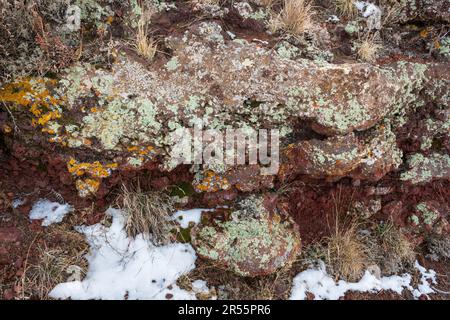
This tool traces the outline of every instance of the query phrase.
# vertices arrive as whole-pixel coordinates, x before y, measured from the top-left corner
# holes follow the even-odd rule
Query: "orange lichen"
[[[131,152],[138,151],[139,149],[139,147],[137,146],[129,146],[131,147],[127,147],[127,150]]]
[[[127,151],[131,153],[133,156],[134,157],[138,158],[140,162],[144,162],[146,157],[150,159],[154,152],[154,147],[152,146],[129,146],[128,148],[127,146]]]
[[[194,188],[195,188],[197,192],[215,192],[221,190],[226,190],[230,188],[229,182],[226,178],[221,176],[210,170],[209,170],[205,172],[205,176],[201,182],[194,184]]]
[[[7,103],[12,103],[24,106],[28,106],[31,102],[28,95],[33,92],[31,83],[30,83],[28,77],[22,81],[18,82],[15,82],[7,84],[0,89],[0,101]]]
[[[0,89],[0,102],[7,103],[17,106],[28,107],[30,112],[34,117],[32,120],[32,125],[34,126],[38,125],[45,126],[49,121],[57,119],[61,117],[60,111],[57,109],[63,100],[53,97],[49,92],[48,87],[56,84],[56,80],[50,79],[39,79],[23,78],[23,79],[7,84]]]
[[[42,128],[42,130],[40,131],[48,133],[53,135],[54,134],[56,133],[55,130],[47,128]]]
[[[424,29],[419,32],[421,33],[419,33],[421,38],[426,38],[428,36],[429,32],[429,31],[428,29]]]
[[[146,155],[153,151],[154,149],[154,147],[150,146],[129,146],[131,147],[127,147],[127,150],[132,153],[140,155]]]
[[[112,170],[118,167],[118,163],[102,164],[98,161],[91,163],[86,162],[78,163],[74,158],[70,158],[67,164],[68,170],[71,174],[75,176],[81,178],[76,180],[76,187],[81,197],[84,197],[90,194],[95,194],[99,187],[101,182],[101,179],[110,176]]]
[[[12,132],[12,128],[10,126],[6,125],[4,125],[3,128],[4,133],[8,133]]]
[[[76,181],[76,187],[80,196],[81,197],[85,197],[91,194],[95,194],[98,190],[101,182],[100,179],[93,179],[87,178],[85,179],[80,179]]]
[[[67,164],[69,173],[70,173],[76,176],[80,176],[87,175],[94,178],[105,178],[111,175],[111,169],[116,169],[119,165],[116,163],[114,163],[103,165],[98,161],[91,163],[79,163],[72,157]]]

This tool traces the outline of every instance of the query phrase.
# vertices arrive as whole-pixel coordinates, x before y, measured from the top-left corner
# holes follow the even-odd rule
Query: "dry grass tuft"
[[[350,281],[356,281],[362,276],[365,269],[369,264],[367,252],[368,250],[364,243],[359,238],[357,232],[357,225],[354,223],[346,228],[342,228],[337,222],[334,233],[326,239],[326,261],[331,273],[335,279],[344,279]]]
[[[277,31],[282,30],[293,35],[299,35],[303,33],[312,27],[313,23],[312,16],[313,16],[313,12],[311,4],[305,0],[284,0],[283,7],[278,15],[274,16],[269,23],[269,29],[273,32]]]
[[[358,10],[354,4],[354,0],[335,0],[335,5],[337,9],[341,14],[342,15],[349,18],[354,17],[358,12]]]
[[[191,282],[199,279],[207,281],[210,288],[215,288],[218,299],[226,300],[230,299],[235,300],[273,300],[288,299],[292,285],[292,275],[288,269],[279,269],[276,273],[259,277],[242,277],[237,275],[232,272],[220,268],[208,261],[200,260],[196,264],[196,268],[188,274],[181,277],[177,282],[180,287],[189,291]]]
[[[399,259],[403,261],[410,262],[414,261],[415,257],[415,253],[414,248],[412,244],[405,236],[400,229],[395,226],[392,222],[387,222],[379,233],[381,244],[385,252],[388,252],[394,255]]]
[[[358,58],[359,58],[364,61],[369,62],[374,62],[376,59],[378,51],[380,50],[382,46],[376,43],[372,37],[365,37],[367,38],[363,39],[360,43],[356,44],[357,51],[356,51]]]
[[[154,244],[164,244],[170,242],[170,230],[174,228],[174,223],[169,219],[174,210],[174,204],[169,195],[159,191],[155,191],[143,192],[138,184],[133,190],[129,189],[123,184],[121,194],[118,199],[118,206],[127,214],[126,227],[126,231],[129,236],[134,237],[139,234],[143,234],[149,236]]]
[[[260,0],[259,2],[262,6],[271,8],[273,5],[279,2],[279,0]]]
[[[49,299],[48,294],[57,284],[68,281],[82,280],[87,269],[87,261],[83,258],[88,249],[86,243],[80,239],[82,246],[79,248],[73,247],[49,249],[41,247],[37,247],[39,258],[37,262],[26,267],[21,281],[22,293],[22,299],[41,299],[39,300]]]
[[[152,61],[156,54],[157,50],[157,42],[150,37],[148,29],[149,20],[152,12],[144,11],[140,18],[138,22],[138,26],[136,35],[135,44],[134,45],[138,54],[147,60]]]

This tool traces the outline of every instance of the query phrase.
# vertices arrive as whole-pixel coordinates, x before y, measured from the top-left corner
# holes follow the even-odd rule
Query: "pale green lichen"
[[[299,55],[300,51],[299,49],[288,42],[287,41],[283,41],[278,45],[277,52],[280,57],[284,59],[294,59]]]
[[[416,209],[421,213],[423,218],[423,222],[427,225],[432,225],[438,217],[438,214],[433,210],[425,203],[421,203],[416,206]]]
[[[450,37],[448,36],[446,36],[440,41],[439,46],[439,53],[444,56],[446,57],[450,57]]]
[[[239,275],[248,276],[254,273],[263,273],[267,270],[273,271],[287,262],[288,258],[292,259],[299,248],[300,240],[287,221],[274,222],[263,205],[262,197],[252,196],[239,202],[239,209],[232,212],[229,221],[215,221],[213,225],[218,227],[206,226],[201,226],[193,239],[197,252],[204,257],[226,265]]]
[[[180,66],[178,61],[178,57],[172,57],[166,64],[165,66],[168,71],[174,71]]]
[[[82,120],[84,125],[81,130],[80,135],[86,138],[95,137],[100,141],[103,147],[107,150],[120,150],[119,143],[131,139],[139,140],[141,143],[150,142],[149,132],[155,134],[161,129],[161,125],[156,119],[156,112],[155,107],[151,101],[141,98],[132,99],[120,98],[115,98],[106,105],[105,110],[87,115]]]
[[[411,215],[410,218],[411,222],[415,225],[419,225],[420,221],[417,215]]]
[[[259,20],[263,20],[268,17],[268,15],[267,11],[261,8],[260,9],[254,12],[250,13],[247,17],[252,19]]]
[[[359,26],[357,22],[355,21],[351,21],[345,26],[344,31],[351,35],[359,31]]]
[[[427,119],[425,125],[425,129],[421,138],[421,147],[420,145],[421,150],[425,151],[431,148],[434,138],[444,134],[448,135],[450,128],[450,120],[444,121],[437,120],[431,119]]]
[[[428,182],[434,179],[446,178],[448,179],[450,175],[450,157],[446,154],[434,153],[427,157],[421,154],[415,154],[410,156],[407,162],[408,162],[409,170],[401,174],[400,179],[404,181],[409,181],[413,183],[421,183]]]

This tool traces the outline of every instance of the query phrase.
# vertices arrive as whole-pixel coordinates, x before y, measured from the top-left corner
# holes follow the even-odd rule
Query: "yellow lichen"
[[[215,192],[221,190],[226,190],[230,188],[229,182],[226,178],[221,176],[210,170],[209,170],[205,172],[204,177],[201,182],[197,183],[194,184],[194,188],[195,188],[197,192]]]
[[[4,133],[9,133],[13,130],[12,129],[10,126],[6,125],[4,125],[3,128]]]
[[[76,176],[80,176],[87,175],[94,178],[105,178],[111,175],[111,169],[115,169],[119,166],[117,163],[113,163],[104,165],[97,161],[90,163],[86,162],[82,163],[78,163],[74,158],[71,158],[67,164],[69,173],[70,173]]]
[[[56,80],[50,79],[41,79],[23,78],[23,79],[7,84],[0,89],[0,101],[4,103],[12,104],[13,106],[28,107],[30,112],[33,116],[31,123],[33,126],[40,125],[44,127],[48,124],[49,121],[57,119],[61,117],[61,114],[59,110],[62,100],[51,95],[48,88],[56,84]],[[55,130],[43,131],[50,133]]]
[[[85,179],[78,179],[76,182],[76,187],[78,191],[80,197],[85,197],[89,195],[95,194],[98,190],[100,186],[100,179],[93,179],[87,178]]]
[[[67,164],[68,170],[71,174],[79,178],[76,181],[76,188],[78,192],[81,197],[85,197],[92,194],[95,194],[99,187],[102,179],[107,177],[111,175],[111,171],[118,167],[118,163],[102,164],[98,161],[92,163],[84,162],[78,163],[74,158],[70,158]]]

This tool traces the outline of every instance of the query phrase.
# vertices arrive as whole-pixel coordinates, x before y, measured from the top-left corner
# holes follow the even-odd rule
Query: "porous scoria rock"
[[[436,179],[450,179],[450,158],[448,154],[433,153],[427,157],[421,154],[414,154],[408,157],[407,161],[408,169],[400,175],[400,179],[404,181],[408,181],[414,184],[430,182]]]
[[[398,13],[398,17],[400,22],[417,21],[450,22],[450,4],[448,0],[402,0],[398,2],[393,2],[393,5],[400,9]]]
[[[101,69],[88,64],[78,64],[60,74],[58,80],[45,78],[25,78],[6,85],[0,89],[0,100],[8,105],[14,117],[0,123],[10,143],[19,138],[24,145],[40,145],[55,152],[49,144],[57,144],[59,152],[67,158],[68,169],[74,177],[81,196],[96,193],[102,179],[109,176],[113,170],[141,168],[148,162],[161,161],[164,169],[172,169],[179,164],[168,156],[168,151],[174,143],[168,134],[181,127],[191,127],[202,122],[204,128],[223,129],[231,127],[248,128],[279,128],[282,138],[288,135],[299,119],[310,121],[312,129],[327,136],[350,135],[353,130],[367,130],[385,118],[405,113],[408,108],[422,106],[425,100],[448,104],[448,91],[449,65],[402,63],[382,68],[366,64],[344,64],[336,65],[323,62],[299,59],[291,60],[263,46],[240,39],[225,41],[221,27],[215,23],[204,22],[194,26],[182,36],[167,37],[166,43],[173,53],[169,61],[156,61],[148,67],[122,50],[115,50],[116,60],[111,69]],[[14,136],[12,131],[17,126],[22,134]]]
[[[286,180],[298,174],[305,174],[315,178],[321,178],[334,179],[349,176],[360,179],[371,180],[378,180],[383,177],[386,173],[398,167],[402,162],[401,158],[402,152],[397,148],[395,136],[392,132],[389,124],[384,124],[376,127],[370,132],[369,136],[361,139],[352,133],[345,136],[337,136],[322,140],[315,139],[302,141],[288,146],[283,152],[282,164],[279,173],[280,180]]]
[[[429,201],[421,202],[416,205],[414,209],[413,213],[410,217],[410,221],[415,227],[420,227],[421,231],[433,232],[438,235],[441,235],[450,232],[450,226],[447,220],[448,212],[448,207],[446,204],[442,204],[437,201],[431,200]]]
[[[199,256],[210,261],[219,266],[230,270],[241,276],[256,276],[269,274],[284,266],[288,265],[295,260],[301,249],[301,242],[297,225],[287,216],[282,216],[267,209],[262,196],[251,196],[238,202],[238,209],[230,212],[222,212],[222,214],[207,213],[202,218],[202,223],[194,227],[192,231],[192,243]]]

